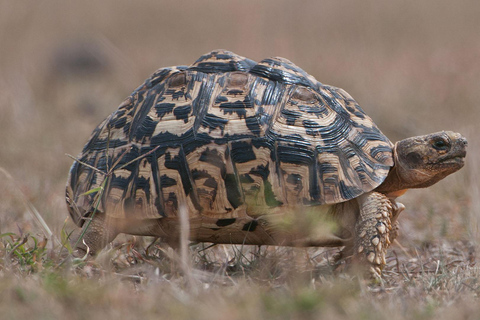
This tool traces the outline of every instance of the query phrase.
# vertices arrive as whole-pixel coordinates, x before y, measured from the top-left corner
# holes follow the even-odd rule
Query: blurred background
[[[59,234],[67,215],[64,197],[64,187],[72,160],[64,154],[78,155],[93,129],[157,68],[174,65],[189,65],[206,52],[222,48],[257,61],[274,56],[287,58],[324,83],[340,87],[350,93],[392,141],[415,135],[444,130],[460,131],[469,141],[467,164],[464,169],[429,189],[408,192],[401,200],[407,207],[400,220],[403,226],[400,242],[406,247],[422,245],[437,241],[464,241],[479,240],[480,198],[478,187],[480,153],[478,140],[480,116],[480,2],[443,0],[405,1],[366,0],[362,1],[288,1],[284,0],[200,1],[136,1],[114,0],[92,1],[16,1],[0,0],[0,169],[0,232],[41,232],[22,202],[27,199],[37,208],[55,234]]]

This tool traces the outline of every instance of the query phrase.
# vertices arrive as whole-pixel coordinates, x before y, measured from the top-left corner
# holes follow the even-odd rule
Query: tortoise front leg
[[[369,270],[373,277],[380,278],[383,267],[386,263],[385,258],[386,250],[391,243],[392,219],[395,207],[389,199],[384,194],[376,192],[371,192],[358,197],[359,209],[359,216],[355,228],[355,235],[353,253],[353,261],[367,262],[370,266]]]

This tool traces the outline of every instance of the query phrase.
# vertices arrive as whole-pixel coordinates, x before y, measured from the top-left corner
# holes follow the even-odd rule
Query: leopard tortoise
[[[75,223],[83,229],[83,241],[76,241],[78,252],[96,253],[120,233],[160,237],[172,245],[179,240],[181,213],[188,216],[190,241],[234,244],[344,247],[340,254],[345,259],[360,261],[378,276],[385,263],[385,252],[397,234],[396,221],[404,206],[394,200],[408,189],[428,187],[464,166],[467,142],[460,134],[447,131],[409,138],[392,144],[346,91],[323,84],[285,58],[269,58],[258,63],[228,51],[218,50],[204,55],[191,65],[159,69],[124,101],[119,108],[98,126],[71,168],[66,189],[66,197],[69,213]],[[296,221],[311,212],[321,218],[316,222],[330,226],[308,233],[294,227]],[[291,225],[280,222],[289,212],[294,212]]]

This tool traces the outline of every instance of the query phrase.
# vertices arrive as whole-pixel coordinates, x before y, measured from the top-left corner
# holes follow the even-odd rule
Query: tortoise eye
[[[449,145],[448,141],[447,141],[443,139],[437,139],[439,140],[435,140],[432,144],[433,148],[437,150],[447,150],[449,149]]]

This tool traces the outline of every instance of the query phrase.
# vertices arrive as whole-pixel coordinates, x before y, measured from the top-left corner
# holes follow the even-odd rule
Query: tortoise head
[[[467,141],[461,134],[448,131],[444,131],[426,135],[413,137],[402,140],[396,143],[394,147],[394,153],[395,165],[384,182],[377,190],[387,193],[412,188],[424,188],[432,185],[449,175],[461,169],[464,165],[466,153]]]

